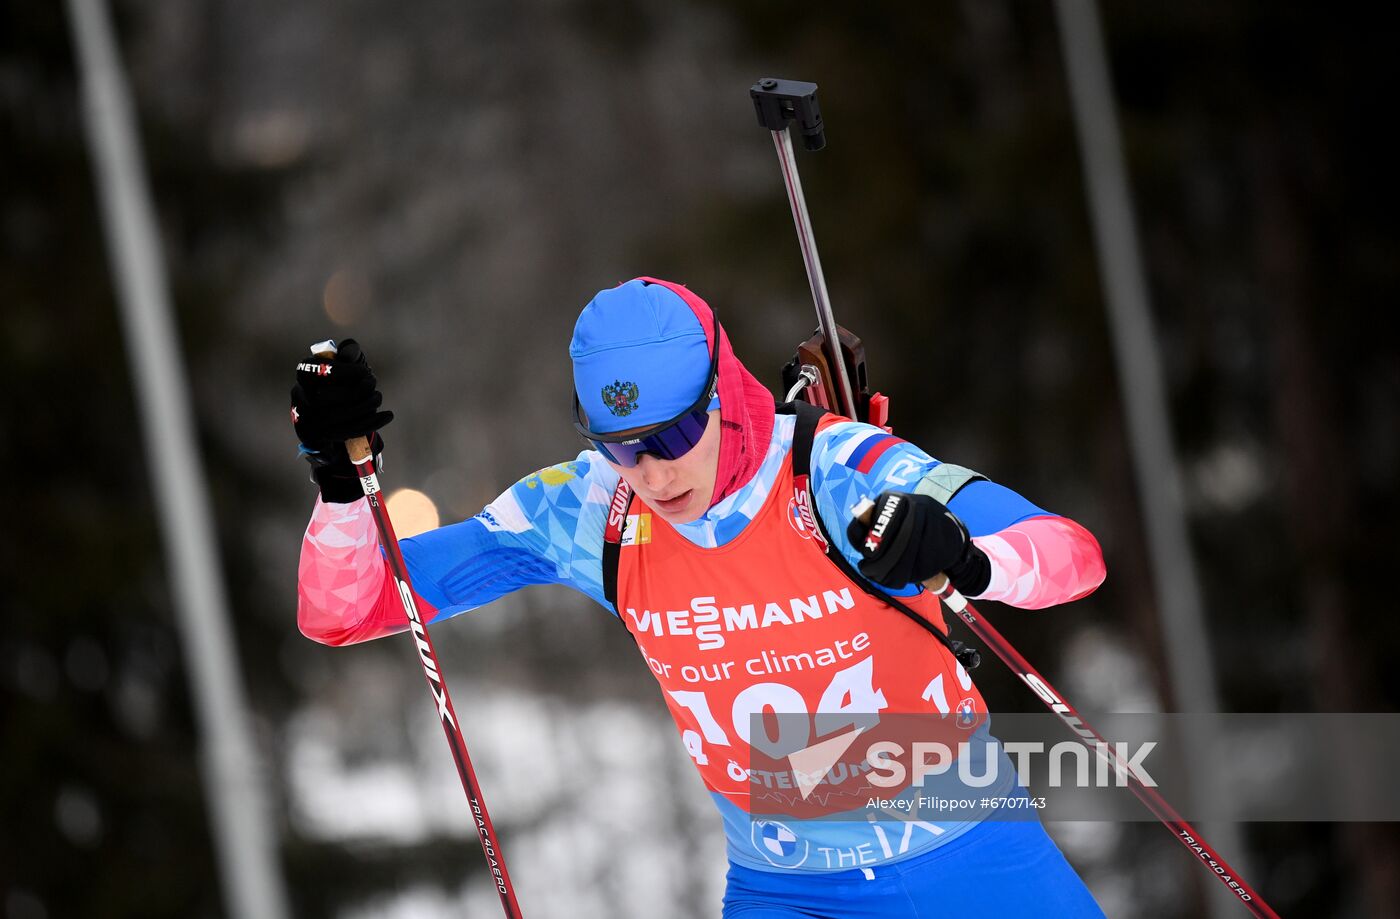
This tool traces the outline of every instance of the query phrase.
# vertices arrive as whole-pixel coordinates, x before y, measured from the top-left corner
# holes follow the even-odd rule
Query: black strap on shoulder
[[[969,671],[980,665],[980,654],[978,650],[952,638],[927,619],[865,578],[841,552],[827,530],[815,503],[815,494],[811,495],[813,519],[822,536],[827,558],[868,594],[899,611],[930,633]],[[793,473],[795,478],[799,476],[810,477],[810,463],[817,427],[827,411],[804,402],[792,402],[779,407],[778,413],[796,415],[796,422],[792,450]]]
[[[634,494],[624,479],[620,477],[607,510],[602,558],[603,585],[605,597],[621,620],[622,614],[617,605],[617,586],[621,541],[625,528],[627,516],[634,498]]]

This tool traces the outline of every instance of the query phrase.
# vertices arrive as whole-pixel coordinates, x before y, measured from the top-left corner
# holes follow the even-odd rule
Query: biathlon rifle
[[[888,430],[889,402],[883,394],[869,392],[864,345],[858,336],[835,322],[796,164],[789,126],[796,121],[806,149],[813,152],[825,147],[824,125],[816,95],[818,87],[815,83],[766,78],[758,80],[749,90],[760,124],[771,132],[781,168],[818,319],[818,328],[811,337],[799,345],[795,357],[783,368],[781,383],[786,402],[797,398],[854,420],[864,421]]]

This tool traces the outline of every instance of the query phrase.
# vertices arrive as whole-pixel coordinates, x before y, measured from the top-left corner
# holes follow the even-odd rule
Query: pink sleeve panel
[[[1100,546],[1092,534],[1074,521],[1059,516],[1040,516],[1021,521],[991,535],[974,537],[973,542],[990,558],[992,575],[988,588],[978,597],[1028,609],[1039,609],[1076,600],[1094,591],[1104,581],[1106,570]]]
[[[350,504],[327,504],[318,499],[303,540],[298,572],[298,625],[303,635],[322,644],[337,646],[361,642],[402,631],[409,625],[393,579],[384,559],[368,501],[361,499]],[[414,592],[423,621],[429,621],[437,610]]]

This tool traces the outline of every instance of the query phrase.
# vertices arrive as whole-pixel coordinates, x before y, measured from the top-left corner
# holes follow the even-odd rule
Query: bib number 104
[[[742,742],[770,757],[781,758],[809,746],[813,742],[813,727],[819,738],[848,727],[867,728],[879,723],[879,712],[887,707],[885,694],[873,686],[873,656],[835,673],[823,692],[813,714],[799,690],[778,682],[757,683],[746,688],[735,697],[729,713],[733,730]],[[698,766],[709,764],[704,744],[733,747],[730,737],[716,719],[704,691],[668,690],[668,694],[676,703],[689,711],[700,730],[687,729],[682,732],[682,743]],[[778,717],[772,719],[754,719],[770,710]],[[776,735],[769,732],[768,725],[776,726]]]

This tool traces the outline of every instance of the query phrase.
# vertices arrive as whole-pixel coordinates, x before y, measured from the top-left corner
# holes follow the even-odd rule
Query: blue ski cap
[[[707,384],[712,357],[706,335],[695,314],[681,297],[665,287],[638,279],[598,293],[579,315],[569,347],[576,391],[590,430],[601,435],[669,422],[693,405]],[[710,402],[709,410],[719,407],[717,394]]]

